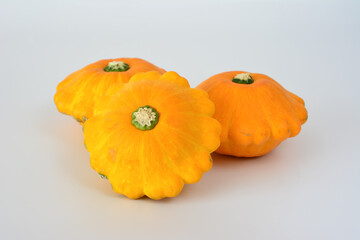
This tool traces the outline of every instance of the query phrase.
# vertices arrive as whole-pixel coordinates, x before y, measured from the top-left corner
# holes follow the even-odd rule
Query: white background
[[[215,1],[81,1],[0,1],[0,82],[0,148],[0,239],[287,239],[360,239],[360,139],[360,99],[359,95],[360,39],[360,5],[358,1]],[[177,198],[155,201],[145,198],[134,201],[113,193],[110,184],[90,168],[88,152],[84,149],[81,128],[72,118],[58,113],[53,101],[56,85],[73,71],[100,59],[117,57],[140,57],[168,70],[174,70],[189,80],[192,88],[215,73],[232,70],[242,70],[267,74],[304,99],[310,117],[298,137],[286,141],[268,155],[250,160],[214,155],[214,166],[199,183],[186,186]]]

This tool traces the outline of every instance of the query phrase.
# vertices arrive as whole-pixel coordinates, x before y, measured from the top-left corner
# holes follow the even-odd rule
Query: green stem
[[[140,107],[132,113],[132,124],[138,129],[144,131],[153,129],[155,127],[159,120],[159,114],[156,110],[156,109],[147,105],[146,106]]]
[[[130,68],[128,64],[125,63],[120,61],[111,61],[113,62],[109,62],[107,66],[104,69],[104,71],[109,72],[122,72],[126,71]]]
[[[232,80],[232,82],[240,84],[252,84],[254,81],[250,74],[251,73],[239,73],[241,74],[237,74]]]

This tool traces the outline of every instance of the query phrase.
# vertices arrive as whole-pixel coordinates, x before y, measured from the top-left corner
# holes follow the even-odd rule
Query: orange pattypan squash
[[[302,99],[296,95],[284,89],[281,85],[271,78],[262,74],[242,72],[243,71],[233,71],[218,74],[201,83],[197,88],[207,91],[216,108],[214,118],[218,120],[222,125],[221,144],[216,152],[223,154],[241,157],[252,157],[264,155],[276,147],[287,138],[296,136],[301,131],[301,125],[307,121],[307,112]]]
[[[126,83],[135,74],[140,72],[155,71],[162,73],[166,71],[142,59],[136,58],[118,58],[116,59],[111,59],[101,60],[91,64],[71,74],[58,84],[56,93],[54,99],[56,105],[59,111],[66,114],[71,115],[81,123],[82,123],[92,116],[95,102],[106,92],[109,87],[117,83]]]
[[[86,121],[84,125],[84,142],[90,154],[90,162],[93,169],[109,179],[114,191],[133,199],[139,198],[145,195],[153,199],[158,199],[177,196],[183,188],[184,183],[194,183],[200,180],[203,173],[209,170],[212,165],[210,153],[216,150],[220,144],[221,125],[212,116],[214,112],[214,104],[210,101],[206,92],[199,89],[191,89],[187,81],[174,72],[167,72],[162,75],[154,71],[134,75],[127,84],[118,84],[111,87],[106,94],[96,103],[94,116]]]

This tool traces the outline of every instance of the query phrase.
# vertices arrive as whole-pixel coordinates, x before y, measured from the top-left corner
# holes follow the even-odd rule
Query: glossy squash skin
[[[166,71],[142,59],[136,58],[118,58],[116,59],[107,59],[98,61],[88,65],[81,69],[71,74],[58,84],[54,98],[54,101],[59,111],[65,114],[73,116],[77,120],[82,123],[92,116],[95,103],[107,90],[111,86],[118,83],[127,83],[131,77],[137,73],[141,72],[156,71],[163,74]],[[121,62],[127,64],[127,68],[122,71],[111,71],[107,72],[105,68],[112,62]]]
[[[115,85],[110,88],[105,96],[99,99],[95,107],[95,115],[84,123],[84,142],[90,154],[90,161],[92,168],[102,175],[108,178],[115,192],[123,194],[132,199],[136,199],[145,195],[153,199],[161,199],[165,197],[175,197],[180,193],[185,183],[194,183],[200,180],[203,173],[209,170],[212,166],[210,153],[216,150],[220,144],[221,125],[212,117],[215,109],[206,92],[199,89],[191,89],[187,81],[174,72],[168,72],[162,75],[155,71],[133,75],[128,83]],[[137,117],[142,116],[139,112],[140,107],[143,111],[152,109],[157,118],[154,124],[148,125],[149,129],[138,129],[142,127],[133,124]]]
[[[296,136],[301,131],[301,125],[305,123],[308,117],[304,102],[300,97],[288,91],[273,79],[265,75],[256,73],[249,73],[254,83],[246,84],[241,84],[233,82],[234,76],[242,75],[248,73],[241,71],[232,71],[218,74],[211,77],[200,84],[197,88],[205,90],[215,105],[215,112],[214,117],[222,124],[221,145],[215,152],[222,154],[240,157],[254,157],[263,155],[271,151],[287,138]]]

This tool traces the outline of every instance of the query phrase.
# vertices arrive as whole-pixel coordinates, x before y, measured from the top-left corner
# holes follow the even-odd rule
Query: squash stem
[[[239,73],[241,74],[237,74],[232,80],[232,82],[240,84],[252,84],[254,81],[250,74],[251,73]]]
[[[146,106],[140,107],[133,112],[132,115],[132,124],[138,129],[143,131],[150,130],[154,128],[158,122],[159,118],[159,114],[156,110],[156,109],[147,105]]]
[[[104,71],[109,72],[122,72],[126,71],[130,68],[128,64],[121,61],[111,61],[113,62],[109,62],[107,66],[104,69]]]

